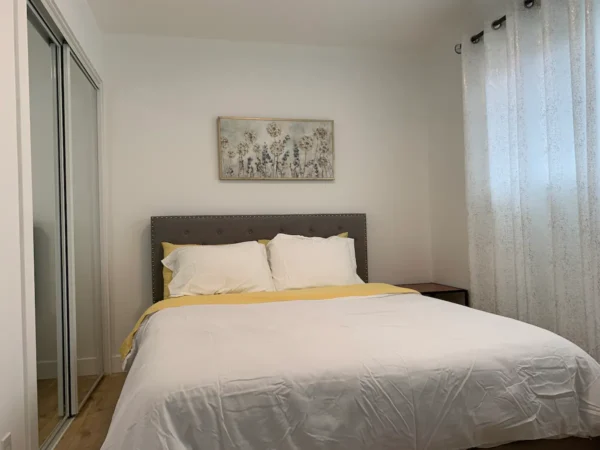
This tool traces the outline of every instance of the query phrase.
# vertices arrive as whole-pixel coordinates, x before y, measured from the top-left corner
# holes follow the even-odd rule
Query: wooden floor
[[[106,436],[112,417],[118,399],[125,381],[126,375],[122,373],[118,374],[110,375],[105,376],[72,423],[56,447],[57,450],[99,450]]]
[[[78,393],[78,399],[80,403],[91,389],[96,381],[100,375],[91,375],[87,376],[78,376],[78,383],[77,387]]]
[[[56,426],[59,422],[61,418],[58,411],[58,386],[57,379],[37,380],[38,412],[38,428],[39,442],[42,443],[48,438]]]
[[[39,442],[42,443],[50,436],[62,418],[62,414],[59,414],[58,395],[58,379],[45,379],[37,381],[38,413],[38,430]],[[78,398],[82,400],[92,387],[98,376],[93,375],[89,376],[78,376]]]

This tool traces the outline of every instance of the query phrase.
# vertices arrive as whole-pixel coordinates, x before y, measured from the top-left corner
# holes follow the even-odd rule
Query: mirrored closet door
[[[60,88],[57,68],[60,46],[51,33],[31,11],[28,26],[31,143],[34,255],[34,271],[35,287],[38,412],[38,433],[40,442],[46,441],[65,418],[65,370],[63,328],[63,270],[62,261],[64,248],[62,210],[60,195],[61,176],[59,102]]]
[[[50,448],[61,431],[79,411],[105,373],[103,365],[99,178],[98,125],[99,87],[80,60],[68,45],[42,5],[35,0],[31,0],[28,6],[28,34],[33,215],[38,401],[38,435],[41,448]]]
[[[99,194],[98,163],[98,118],[97,114],[98,100],[98,89],[76,60],[69,47],[65,46],[63,50],[63,69],[65,81],[66,130],[67,219],[70,226],[68,236],[69,250],[68,257],[70,278],[69,287],[70,308],[75,311],[71,325],[72,347],[71,358],[72,408],[75,412],[84,402],[103,373],[102,360],[101,299],[100,267]]]

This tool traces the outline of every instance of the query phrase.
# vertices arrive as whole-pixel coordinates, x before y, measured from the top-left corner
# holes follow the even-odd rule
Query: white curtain
[[[506,0],[507,20],[500,30],[492,30],[491,23],[484,23],[485,35],[481,43],[473,44],[466,37],[462,45],[463,55],[469,242],[472,302],[474,307],[525,321],[553,331],[574,342],[599,360],[600,330],[600,180],[598,133],[599,66],[596,50],[600,48],[600,0],[538,0],[532,9],[525,8],[523,0]]]

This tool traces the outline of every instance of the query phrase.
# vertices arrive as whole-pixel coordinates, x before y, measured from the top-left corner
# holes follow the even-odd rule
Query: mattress
[[[588,437],[600,435],[600,365],[576,345],[552,333],[524,323],[415,294],[388,294],[312,301],[294,301],[236,305],[192,305],[162,310],[146,318],[135,337],[134,348],[128,359],[129,373],[102,450],[264,449],[375,449],[416,449],[447,450],[496,445],[514,441],[573,436]]]

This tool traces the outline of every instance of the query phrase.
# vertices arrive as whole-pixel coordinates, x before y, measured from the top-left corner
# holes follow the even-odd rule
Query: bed
[[[376,285],[364,285],[357,290],[293,294],[300,297],[266,303],[222,304],[197,304],[160,310],[143,320],[125,359],[129,373],[102,449],[373,449],[440,449],[496,447],[506,450],[600,449],[600,426],[600,366],[577,346],[553,334],[530,325],[412,293],[402,293]],[[366,215],[360,214],[324,214],[272,216],[198,216],[152,217],[152,302],[162,302],[162,242],[214,245],[273,238],[278,232],[326,237],[345,231],[354,239],[358,275],[368,282]]]

